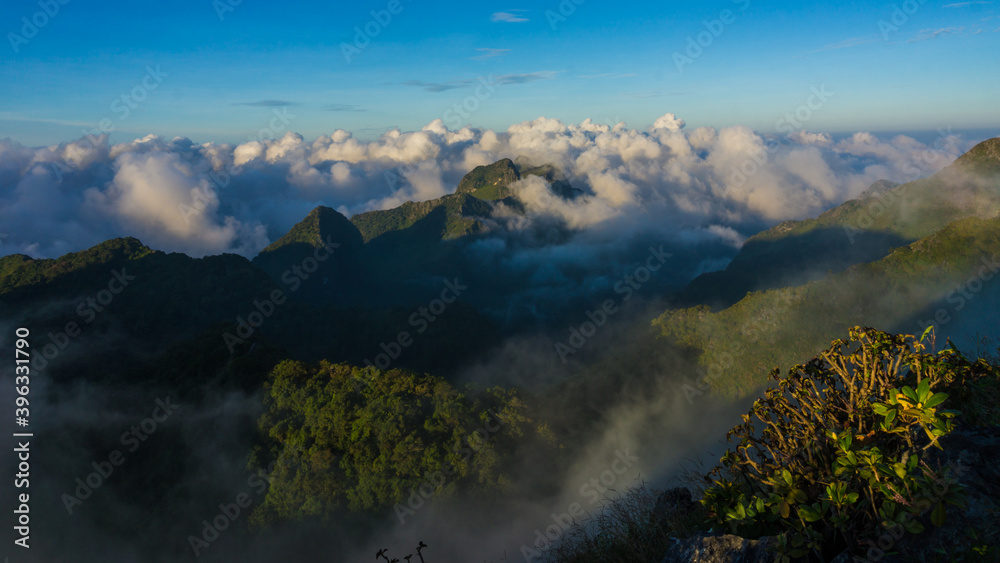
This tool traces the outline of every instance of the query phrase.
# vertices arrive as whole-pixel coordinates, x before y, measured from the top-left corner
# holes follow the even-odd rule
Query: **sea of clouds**
[[[155,249],[199,256],[230,252],[252,257],[321,203],[348,215],[452,194],[462,176],[475,167],[507,157],[535,164],[555,164],[584,195],[571,201],[557,196],[538,177],[523,179],[516,188],[527,209],[527,219],[555,220],[596,240],[642,229],[717,238],[735,247],[755,231],[784,220],[806,218],[853,197],[881,178],[901,182],[926,176],[948,165],[973,143],[944,132],[930,145],[902,135],[885,140],[863,131],[837,141],[827,134],[801,131],[781,136],[765,136],[743,126],[685,129],[683,120],[668,112],[646,130],[586,121],[572,125],[544,117],[510,126],[506,131],[466,128],[450,131],[438,118],[418,131],[390,130],[374,140],[360,140],[342,129],[310,141],[291,131],[278,138],[253,140],[237,145],[194,142],[186,138],[165,139],[154,135],[113,145],[104,137],[88,137],[47,147],[26,147],[8,139],[0,142],[0,255],[23,253],[35,257],[55,257],[117,237],[134,236]]]

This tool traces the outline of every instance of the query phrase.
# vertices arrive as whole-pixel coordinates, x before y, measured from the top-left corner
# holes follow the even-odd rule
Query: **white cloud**
[[[960,34],[964,31],[964,27],[944,27],[946,28],[932,29],[925,29],[920,31],[918,35],[908,40],[907,43],[912,43],[925,41],[935,39],[939,37],[947,35]]]
[[[667,113],[656,120],[653,125],[653,129],[666,129],[675,132],[680,131],[685,125],[684,120],[678,118],[672,113]]]
[[[112,237],[135,236],[157,249],[200,255],[232,251],[251,256],[321,203],[351,214],[434,198],[453,192],[460,178],[472,168],[504,158],[521,159],[530,164],[555,164],[583,195],[571,201],[555,196],[539,178],[528,178],[516,185],[529,211],[522,223],[552,217],[596,239],[613,240],[618,232],[643,228],[667,232],[694,229],[713,233],[728,243],[778,221],[812,216],[861,192],[878,179],[905,181],[925,176],[951,163],[969,144],[947,135],[934,147],[905,136],[883,139],[862,132],[836,142],[829,134],[802,131],[780,138],[766,138],[745,127],[683,129],[685,121],[668,112],[645,130],[585,121],[575,125],[544,117],[510,126],[505,132],[467,128],[452,131],[437,119],[418,131],[389,131],[373,141],[360,140],[340,129],[309,142],[296,134],[234,146],[152,136],[110,146],[104,138],[71,142],[52,147],[30,148],[0,140],[0,223],[6,236],[0,243],[0,255],[25,251],[45,258],[90,246]]]
[[[496,12],[491,15],[491,21],[495,22],[518,23],[530,21],[528,19],[520,15],[518,15],[526,10],[511,10],[507,11]]]

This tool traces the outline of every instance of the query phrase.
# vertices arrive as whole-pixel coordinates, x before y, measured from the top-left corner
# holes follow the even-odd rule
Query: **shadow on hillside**
[[[700,275],[675,297],[675,307],[684,308],[702,304],[711,306],[715,310],[726,308],[742,299],[748,292],[800,285],[826,277],[830,273],[840,272],[855,264],[869,262],[883,258],[893,249],[913,242],[895,234],[879,231],[847,231],[842,228],[818,228],[801,235],[786,236],[775,240],[752,240],[747,242],[733,261],[723,270]]]

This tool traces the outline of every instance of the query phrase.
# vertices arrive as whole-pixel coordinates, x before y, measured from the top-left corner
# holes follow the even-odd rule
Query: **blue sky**
[[[6,0],[0,22],[0,135],[30,146],[78,138],[104,123],[115,142],[153,134],[204,141],[241,142],[274,122],[275,112],[286,115],[288,128],[311,138],[343,128],[369,139],[392,127],[415,130],[435,119],[499,130],[542,115],[573,123],[588,118],[600,123],[623,121],[642,129],[666,112],[674,112],[692,127],[744,124],[764,133],[774,131],[777,120],[807,103],[814,86],[835,94],[806,123],[808,130],[828,132],[1000,128],[1000,1],[902,3],[865,1],[833,3],[752,0],[693,2],[556,1],[526,4],[368,0],[353,3],[293,1],[226,0],[171,3],[130,0],[126,2],[51,1],[49,17],[38,1]],[[356,28],[378,31],[367,43],[356,35]],[[453,106],[464,103],[475,110],[462,115]],[[22,18],[41,23],[34,31]],[[493,77],[491,89],[477,86]]]

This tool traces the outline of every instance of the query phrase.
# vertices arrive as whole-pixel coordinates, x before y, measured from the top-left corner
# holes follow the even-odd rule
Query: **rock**
[[[676,540],[675,545],[660,563],[771,563],[777,559],[771,549],[775,539],[768,537],[757,540],[751,540],[733,535],[714,535],[700,534],[689,538]]]

